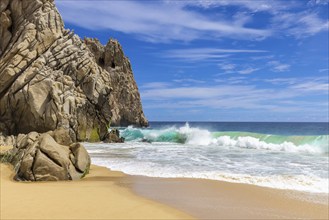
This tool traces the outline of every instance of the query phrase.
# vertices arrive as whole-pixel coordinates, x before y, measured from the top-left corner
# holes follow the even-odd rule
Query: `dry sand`
[[[1,177],[0,186],[1,200],[0,219],[191,219],[192,217],[179,211],[162,204],[140,197],[132,193],[129,188],[119,186],[115,183],[125,175],[120,172],[114,172],[102,167],[92,166],[89,175],[82,180],[78,181],[42,182],[32,183],[16,182],[12,181],[13,173],[10,165],[1,164]]]

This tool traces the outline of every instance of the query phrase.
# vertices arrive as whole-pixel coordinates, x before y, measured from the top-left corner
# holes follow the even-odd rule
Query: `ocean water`
[[[131,127],[119,128],[122,136],[126,138],[126,142],[122,144],[84,143],[94,164],[105,166],[114,170],[119,170],[132,175],[141,175],[155,177],[176,177],[199,178],[251,184],[268,187],[328,194],[329,182],[329,123],[279,123],[195,122],[188,123],[184,122],[151,122],[149,128],[137,128]]]

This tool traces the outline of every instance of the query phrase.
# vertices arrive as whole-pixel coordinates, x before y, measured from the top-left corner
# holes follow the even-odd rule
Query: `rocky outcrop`
[[[54,133],[53,132],[41,134],[34,132],[18,135],[16,139],[16,144],[9,154],[8,152],[5,158],[6,162],[9,162],[14,165],[16,174],[15,179],[25,181],[44,181],[67,180],[72,180],[79,179],[88,173],[90,165],[90,158],[84,147],[78,143],[71,144],[70,146],[64,145],[57,143],[53,137]]]
[[[122,47],[117,40],[110,39],[104,47],[97,39],[85,38],[84,42],[92,53],[94,54],[97,64],[107,71],[110,75],[112,85],[120,85],[118,86],[112,86],[113,101],[111,105],[115,114],[112,114],[112,125],[117,125],[126,126],[134,122],[143,126],[147,125],[147,121],[142,111],[140,100],[140,96],[136,82],[135,82],[131,66],[129,59],[124,55]]]
[[[134,80],[129,60],[125,56],[119,43],[114,40],[110,40],[107,45],[103,47],[96,39],[87,39],[83,41],[71,31],[65,30],[63,22],[52,0],[1,0],[0,7],[0,131],[7,135],[17,135],[21,133],[27,134],[32,131],[42,133],[55,130],[65,131],[71,142],[82,141],[96,141],[104,139],[107,134],[107,128],[109,124],[116,125],[123,125],[134,124],[140,126],[147,126],[147,121],[143,112],[137,86]],[[46,161],[45,156],[41,151],[36,150],[39,159],[36,161]]]
[[[115,128],[111,130],[106,136],[103,142],[108,143],[124,143],[125,139],[122,137],[120,137],[120,133],[118,129]]]

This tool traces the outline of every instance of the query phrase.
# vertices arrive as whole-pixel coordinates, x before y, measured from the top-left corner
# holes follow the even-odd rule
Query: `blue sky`
[[[328,121],[328,61],[328,29],[329,25],[328,14],[329,0],[298,0],[294,1],[282,0],[273,1],[261,0],[233,0],[145,1],[113,0],[101,1],[55,0],[67,28],[72,29],[81,37],[96,37],[104,44],[111,38],[117,38],[122,45],[125,53],[130,59],[135,77],[140,90],[144,111],[150,121]]]

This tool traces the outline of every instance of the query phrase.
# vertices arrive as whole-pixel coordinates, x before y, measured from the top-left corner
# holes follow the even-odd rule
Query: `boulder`
[[[88,173],[90,165],[90,157],[82,144],[78,143],[71,144],[70,146],[58,144],[50,134],[46,133],[41,134],[36,132],[32,132],[26,135],[25,134],[17,136],[17,145],[12,150],[11,154],[12,156],[10,161],[14,166],[16,174],[15,179],[23,181],[46,181],[69,180],[79,179]]]

